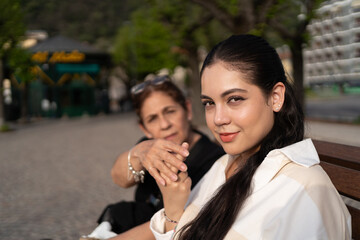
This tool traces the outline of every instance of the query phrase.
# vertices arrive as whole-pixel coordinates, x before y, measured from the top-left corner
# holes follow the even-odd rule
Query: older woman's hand
[[[138,158],[141,164],[154,178],[159,184],[165,185],[165,179],[160,174],[167,177],[168,179],[173,181],[177,181],[178,177],[178,171],[187,171],[187,166],[183,162],[189,153],[186,145],[182,146],[167,140],[161,139],[150,140],[144,141],[138,144],[132,149],[131,154],[134,157]]]

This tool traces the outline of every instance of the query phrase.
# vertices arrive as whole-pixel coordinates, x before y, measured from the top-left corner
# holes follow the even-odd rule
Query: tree
[[[272,17],[268,19],[268,24],[285,42],[289,47],[291,51],[291,57],[293,69],[293,76],[295,88],[295,93],[297,98],[302,104],[304,106],[304,99],[303,76],[304,78],[303,69],[303,46],[308,43],[310,37],[307,33],[306,29],[311,20],[316,17],[315,15],[315,11],[324,0],[300,0],[286,1],[282,0],[274,9],[274,13]]]
[[[247,0],[230,0],[226,1],[214,0],[190,0],[193,2],[201,6],[206,10],[224,26],[229,29],[232,33],[236,34],[240,34],[247,33],[254,29],[261,27],[266,21],[267,16],[269,10],[276,4],[276,0],[262,0],[264,1],[255,0],[251,1]]]
[[[29,83],[35,79],[35,75],[33,71],[35,64],[31,59],[32,54],[25,49],[17,47],[10,50],[8,55],[7,62],[8,66],[12,73],[13,77],[17,78],[21,82],[23,93],[23,98],[22,96],[23,101],[21,105],[21,114],[24,119],[27,120],[28,114],[28,107],[27,109],[28,103],[28,93]]]
[[[77,1],[69,0],[56,1],[40,0],[21,0],[21,4],[25,14],[26,25],[28,29],[38,29],[45,30],[50,36],[61,35],[73,38],[79,41],[87,42],[103,50],[111,50],[113,39],[122,22],[128,20],[130,14],[140,6],[144,0],[123,0],[119,1],[109,0],[75,0]]]
[[[190,93],[190,96],[193,100],[194,124],[203,124],[204,120],[203,115],[203,108],[200,101],[200,89],[199,64],[202,60],[198,50],[200,45],[212,45],[229,33],[220,34],[219,27],[215,26],[216,22],[212,21],[213,17],[209,14],[203,14],[201,8],[187,1],[175,0],[171,1],[159,0],[151,0],[146,2],[141,10],[137,10],[138,13],[133,15],[130,22],[123,26],[118,35],[117,46],[121,45],[121,48],[116,48],[115,54],[124,62],[123,66],[129,65],[126,69],[130,69],[135,65],[143,61],[144,66],[148,65],[152,66],[155,59],[157,65],[152,69],[141,69],[138,65],[136,71],[145,70],[140,73],[147,73],[154,72],[162,68],[167,67],[171,69],[177,65],[181,65],[191,69],[188,80]],[[144,50],[145,45],[149,47],[154,44],[156,45],[149,55],[144,53],[151,50],[148,49]],[[139,41],[147,43],[140,46]],[[130,40],[135,37],[141,39],[139,40]],[[149,25],[143,24],[138,24],[145,21]],[[141,21],[137,20],[136,16],[140,17]],[[158,43],[165,40],[161,45]],[[160,46],[163,46],[161,53]],[[132,70],[132,75],[136,72]]]
[[[0,119],[0,126],[2,126],[4,122],[3,98],[2,91],[4,74],[3,70],[4,66],[4,58],[9,59],[13,50],[18,47],[18,44],[21,37],[24,36],[25,28],[23,22],[23,16],[21,10],[20,5],[18,0],[1,0],[0,3],[0,65]]]
[[[190,69],[188,89],[189,91],[189,96],[192,100],[193,112],[194,117],[192,122],[196,125],[200,125],[204,124],[204,111],[200,101],[201,86],[200,88],[199,63],[203,60],[199,53],[199,46],[204,45],[210,45],[223,37],[220,30],[218,35],[212,34],[213,16],[207,13],[203,14],[202,9],[186,1],[176,0],[171,1],[157,0],[152,2],[155,7],[153,9],[154,14],[161,23],[167,27],[177,41],[176,52],[181,53],[182,65]]]
[[[143,79],[147,74],[155,72],[162,68],[167,68],[171,69],[175,67],[177,62],[175,55],[171,54],[171,49],[175,44],[175,40],[163,25],[151,17],[147,11],[142,9],[136,11],[132,14],[131,21],[127,22],[120,28],[116,39],[113,56],[115,62],[125,68],[130,79]]]
[[[214,0],[190,0],[201,6],[206,10],[224,26],[230,30],[234,34],[252,33],[266,37],[266,32],[270,29],[275,30],[278,35],[289,45],[292,55],[293,75],[297,97],[300,102],[304,104],[303,77],[303,60],[302,49],[303,45],[307,43],[308,38],[306,32],[306,27],[314,16],[315,10],[323,0],[251,0],[230,0],[226,1]],[[299,18],[296,16],[302,16]]]

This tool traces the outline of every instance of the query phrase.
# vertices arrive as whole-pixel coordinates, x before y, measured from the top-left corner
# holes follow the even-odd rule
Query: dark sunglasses
[[[169,76],[165,75],[167,76],[160,76],[155,78],[151,80],[148,80],[136,85],[131,88],[131,94],[134,95],[135,95],[139,94],[144,91],[144,90],[147,86],[152,85],[154,86],[163,84],[165,82],[171,81],[169,77]]]

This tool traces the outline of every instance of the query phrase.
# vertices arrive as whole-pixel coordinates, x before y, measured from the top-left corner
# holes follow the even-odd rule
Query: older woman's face
[[[233,155],[241,154],[256,149],[261,141],[270,131],[274,123],[274,111],[278,111],[276,103],[281,99],[272,94],[267,98],[265,98],[260,88],[250,83],[247,78],[247,75],[236,71],[228,70],[223,63],[219,62],[212,65],[204,69],[201,80],[202,90],[201,95],[202,101],[205,107],[206,122],[211,131],[227,153]]]
[[[178,103],[174,101],[171,97],[164,93],[160,91],[156,91],[151,94],[144,102],[140,112],[143,123],[142,129],[148,138],[160,138],[164,139],[169,140],[175,143],[180,144],[187,139],[189,132],[190,128],[191,112],[186,110]]]

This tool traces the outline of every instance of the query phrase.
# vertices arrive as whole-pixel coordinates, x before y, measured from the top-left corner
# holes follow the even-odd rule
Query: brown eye
[[[203,101],[202,103],[204,107],[207,107],[211,105],[214,105],[214,102],[210,101]]]
[[[245,100],[245,98],[238,96],[232,96],[228,98],[228,103],[234,103]]]
[[[156,116],[152,116],[154,117],[151,117],[147,119],[147,123],[149,123],[153,122],[156,118]]]

